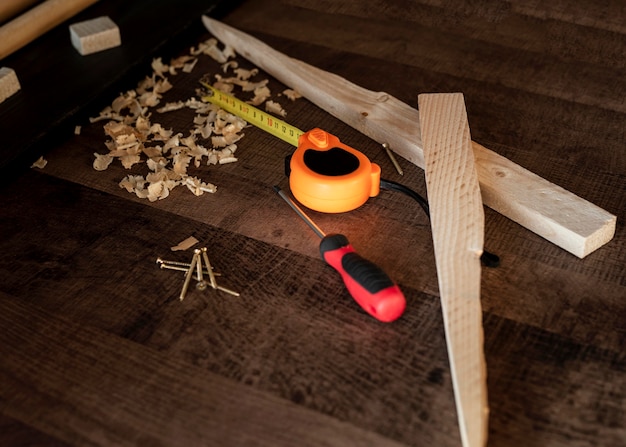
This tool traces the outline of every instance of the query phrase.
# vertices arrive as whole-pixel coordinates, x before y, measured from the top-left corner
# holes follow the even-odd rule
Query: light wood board
[[[473,155],[469,128],[463,95],[458,93],[448,94],[419,94],[420,121],[424,146],[425,170],[439,288],[450,364],[461,437],[464,447],[478,447],[486,445],[488,421],[486,371],[483,344],[482,312],[480,298],[481,269],[480,258],[483,250],[484,232],[484,216],[477,174]]]

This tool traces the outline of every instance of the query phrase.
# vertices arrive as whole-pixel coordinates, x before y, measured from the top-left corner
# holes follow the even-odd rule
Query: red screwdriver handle
[[[401,290],[380,267],[356,253],[346,237],[341,234],[332,234],[324,237],[320,245],[320,251],[322,259],[340,273],[347,289],[358,304],[368,313],[381,322],[392,322],[401,316],[406,306],[406,300]]]

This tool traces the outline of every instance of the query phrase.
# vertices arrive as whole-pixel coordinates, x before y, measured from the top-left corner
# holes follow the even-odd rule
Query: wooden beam
[[[447,345],[461,437],[464,447],[481,447],[486,444],[488,420],[486,369],[483,347],[482,310],[480,299],[481,255],[483,250],[484,232],[484,215],[463,94],[419,94],[420,119],[425,161],[425,171],[438,280]]]
[[[19,13],[23,11],[37,2],[37,0],[3,0],[0,3],[0,23],[4,22],[10,19]]]
[[[213,19],[203,17],[204,25],[219,40],[235,49],[238,53],[286,85],[296,90],[319,107],[380,143],[387,143],[394,152],[424,169],[424,162],[418,110],[383,92],[374,92],[351,83],[343,78],[282,54],[257,39]],[[610,241],[615,233],[616,217],[599,207],[538,176],[505,158],[476,143],[472,143],[483,200],[486,205],[573,254],[582,258]]]
[[[16,51],[89,6],[97,2],[99,0],[48,0],[25,12],[11,21],[0,27],[0,60]]]

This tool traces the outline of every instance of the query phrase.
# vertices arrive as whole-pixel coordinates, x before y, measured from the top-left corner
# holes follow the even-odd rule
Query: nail
[[[215,278],[212,271],[212,267],[209,260],[207,253],[207,248],[203,247],[201,251],[202,251],[202,255],[207,269],[210,281],[211,287],[215,289],[216,287],[217,289],[217,284]]]
[[[196,264],[197,270],[197,276],[199,283],[203,283],[206,284],[203,278],[203,274],[202,263],[200,256],[201,251],[199,249],[195,249],[194,252],[197,257],[197,266]],[[207,269],[210,270],[210,266],[207,266]]]
[[[157,264],[162,265],[188,267],[191,265],[190,263],[174,261],[164,260],[160,258],[157,258]],[[219,276],[219,273],[213,273],[218,276]],[[185,267],[184,271],[188,270]],[[163,268],[167,268],[169,267],[165,267]]]
[[[398,162],[393,154],[390,149],[388,143],[382,143],[382,146],[385,150],[387,154],[397,171],[400,175],[403,175],[403,171],[400,166]]]
[[[181,293],[179,298],[181,302],[185,297],[193,272],[198,260],[199,256],[196,252],[192,259],[191,264],[186,274],[185,279]]]
[[[239,293],[221,286],[217,285],[216,288],[221,291],[228,293],[235,296],[240,296],[240,294]]]
[[[190,265],[191,264],[187,263],[188,264],[182,263],[186,265],[186,267],[175,265],[171,265],[163,263],[161,263],[160,266],[161,269],[165,269],[179,271],[187,272],[189,269]],[[213,272],[213,275],[218,276],[222,275],[221,274],[217,272]],[[207,272],[205,268],[202,272],[208,275],[208,270]],[[198,279],[197,275],[195,278]]]

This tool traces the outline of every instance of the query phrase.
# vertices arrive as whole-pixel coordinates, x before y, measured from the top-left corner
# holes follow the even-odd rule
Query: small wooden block
[[[21,87],[19,81],[15,72],[12,68],[2,67],[0,70],[0,103],[14,94],[19,91]]]
[[[98,18],[77,23],[71,25],[70,30],[71,40],[74,47],[78,50],[81,55],[86,55],[115,47],[121,45],[121,38],[119,29],[115,23],[107,16],[103,16]]]

